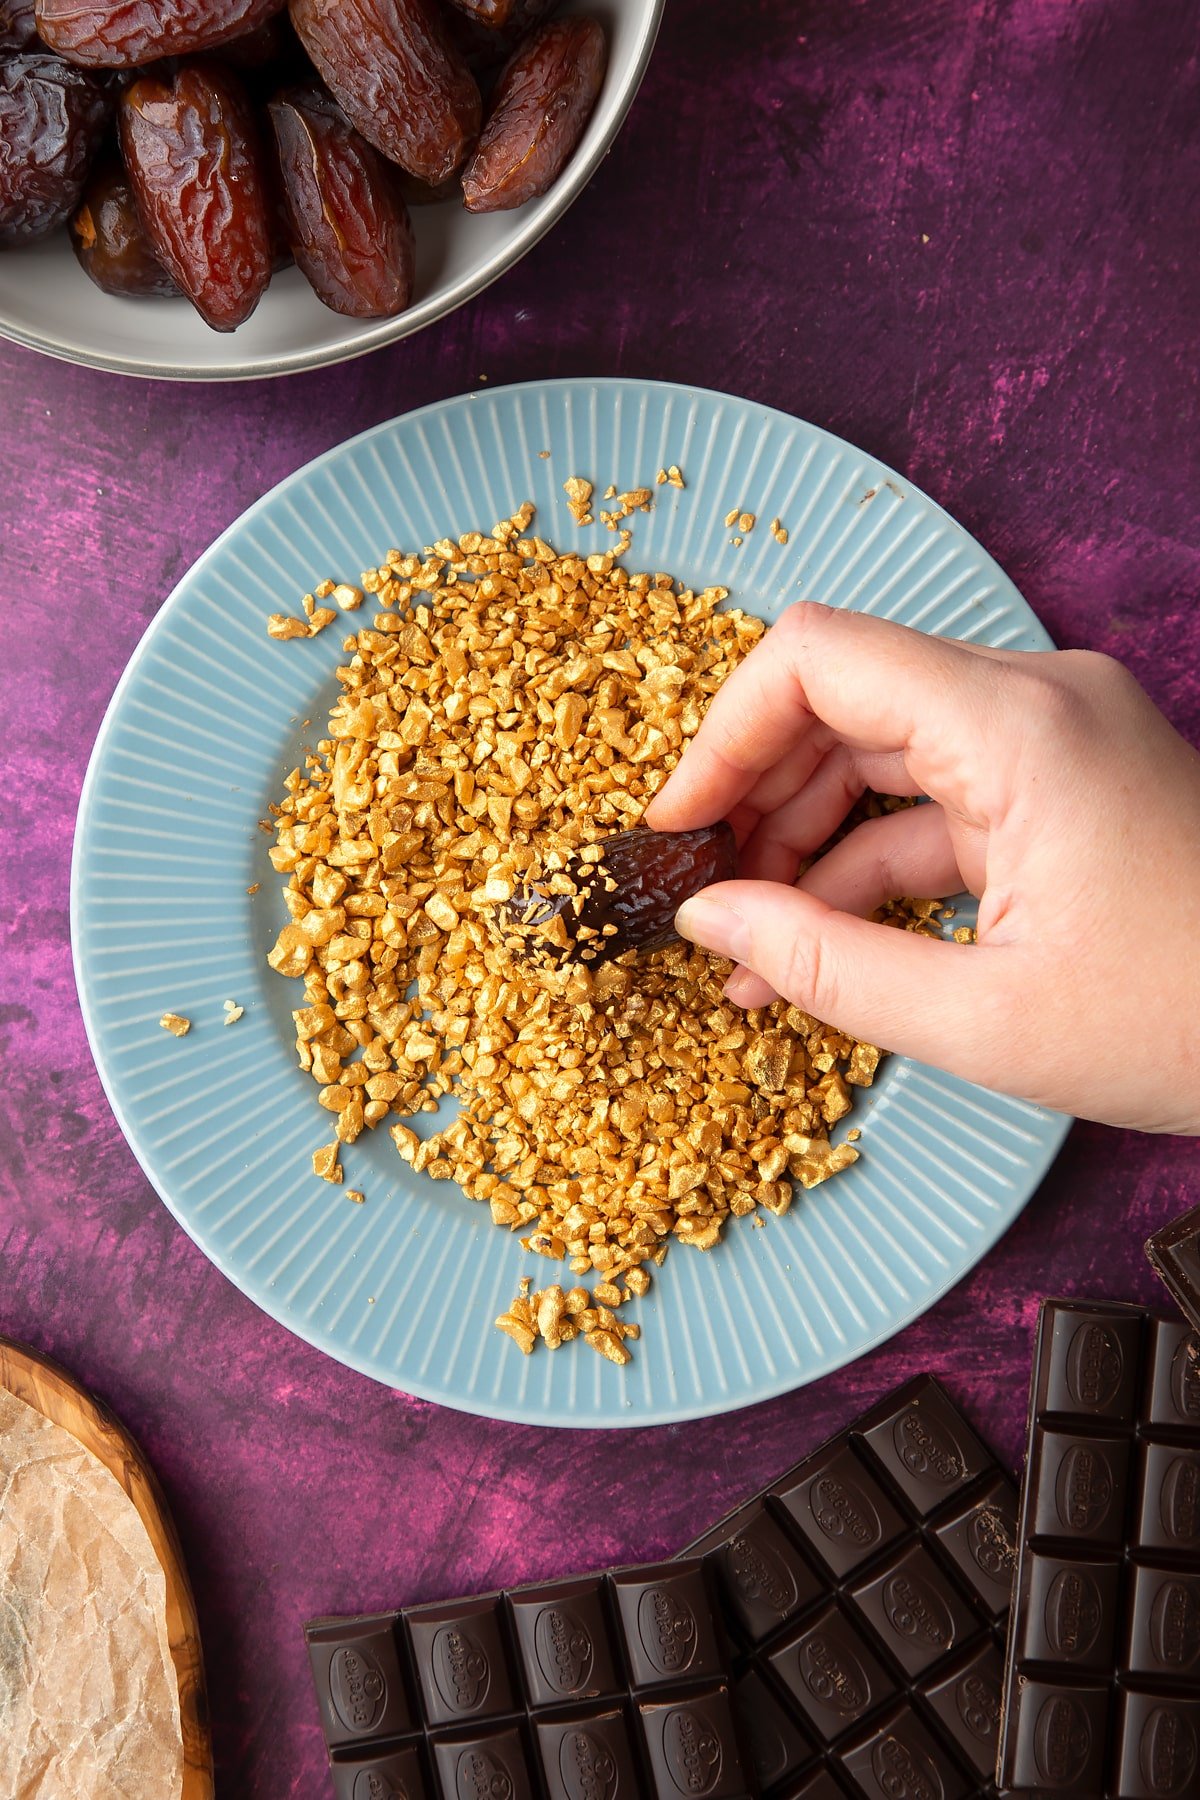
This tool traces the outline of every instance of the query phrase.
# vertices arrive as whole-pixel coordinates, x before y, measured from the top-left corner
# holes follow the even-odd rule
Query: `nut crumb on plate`
[[[187,1035],[191,1028],[191,1021],[187,1017],[168,1011],[163,1014],[159,1020],[160,1027],[176,1037],[181,1038]]]
[[[646,1289],[671,1240],[711,1250],[730,1216],[787,1210],[795,1182],[808,1189],[857,1160],[853,1144],[831,1145],[828,1130],[850,1110],[852,1087],[870,1085],[881,1055],[781,1001],[744,1013],[722,997],[729,965],[685,944],[596,964],[514,957],[496,921],[531,869],[564,873],[574,857],[603,856],[597,841],[635,826],[697,729],[711,696],[766,630],[715,587],[693,591],[664,573],[631,573],[611,554],[562,555],[530,531],[535,510],[528,502],[488,533],[473,530],[417,555],[392,550],[359,580],[379,609],[347,639],[327,732],[283,784],[270,860],[286,881],[287,919],[267,960],[277,972],[304,982],[304,1002],[294,1012],[297,1057],[335,1121],[334,1140],[313,1153],[314,1174],[340,1184],[342,1146],[387,1122],[398,1153],[416,1173],[454,1182],[532,1250],[600,1283],[595,1301],[576,1288],[543,1308],[560,1343],[581,1335],[612,1362],[629,1360],[615,1306]],[[539,1336],[537,1294],[520,1296],[496,1323],[527,1352]],[[422,1141],[405,1121],[447,1096],[458,1100],[458,1118]],[[932,931],[929,912],[892,908],[893,922]],[[650,489],[621,495],[641,508]]]

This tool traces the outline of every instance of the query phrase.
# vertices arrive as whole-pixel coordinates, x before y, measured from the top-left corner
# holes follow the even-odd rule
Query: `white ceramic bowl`
[[[471,298],[511,266],[555,223],[585,186],[609,148],[642,81],[666,0],[573,0],[563,11],[585,11],[603,21],[609,37],[609,63],[599,102],[570,164],[546,196],[511,212],[473,217],[457,202],[413,209],[417,251],[416,297],[410,309],[395,319],[364,321],[340,317],[322,306],[295,267],[276,276],[252,317],[232,335],[212,332],[185,301],[120,299],[102,294],[79,269],[64,229],[23,249],[0,251],[0,335],[59,358],[94,367],[146,377],[206,381],[246,379],[296,372],[356,357],[423,328]]]

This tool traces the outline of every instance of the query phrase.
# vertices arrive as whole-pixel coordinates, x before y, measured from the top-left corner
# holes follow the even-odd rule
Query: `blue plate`
[[[392,544],[412,549],[507,516],[526,497],[538,505],[537,528],[563,548],[604,548],[608,532],[573,525],[561,484],[572,473],[626,490],[679,463],[687,488],[656,487],[652,514],[637,517],[630,566],[667,569],[695,584],[724,583],[745,607],[770,620],[801,593],[990,646],[1048,648],[1049,639],[1009,580],[964,530],[902,477],[829,434],[770,409],[713,393],[641,382],[579,380],[472,393],[382,425],[311,463],[260,500],[197,561],[160,611],[125,671],[103,724],[84,786],[72,869],[72,926],[77,983],[92,1048],[111,1105],[142,1167],[177,1219],[219,1268],[269,1314],[346,1364],[411,1393],[484,1415],[562,1426],[647,1425],[737,1408],[801,1385],[850,1361],[923,1312],[993,1245],[1042,1179],[1068,1121],[894,1058],[847,1122],[863,1129],[861,1161],[759,1229],[734,1220],[712,1254],[675,1247],[635,1316],[644,1328],[632,1365],[619,1370],[582,1346],[524,1357],[492,1327],[527,1271],[540,1283],[555,1274],[450,1184],[412,1175],[381,1130],[347,1152],[347,1183],[367,1192],[364,1207],[312,1176],[310,1152],[330,1135],[310,1078],[296,1068],[290,1012],[301,990],[268,970],[265,957],[286,914],[259,823],[335,698],[341,630],[285,645],[268,641],[264,624],[326,575],[354,580]],[[740,545],[722,521],[735,505],[761,521]],[[190,1035],[174,1041],[157,1024],[167,1009],[192,1018]],[[222,1025],[225,999],[246,1008],[235,1028]],[[766,526],[777,515],[791,532],[782,547]]]

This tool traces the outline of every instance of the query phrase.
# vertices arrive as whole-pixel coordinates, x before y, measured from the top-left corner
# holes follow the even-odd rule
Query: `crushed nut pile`
[[[496,917],[522,876],[636,822],[698,728],[709,699],[766,628],[738,609],[719,610],[725,589],[687,590],[666,574],[629,574],[613,555],[560,555],[530,531],[529,503],[487,535],[473,532],[417,556],[393,550],[360,580],[379,611],[348,639],[327,735],[286,781],[271,856],[291,915],[268,959],[278,973],[304,981],[306,1004],[294,1012],[298,1054],[333,1122],[333,1139],[314,1153],[315,1173],[340,1184],[342,1148],[390,1119],[398,1152],[415,1171],[457,1183],[530,1250],[601,1279],[593,1297],[580,1287],[521,1296],[497,1323],[526,1350],[581,1337],[614,1362],[629,1360],[613,1308],[648,1285],[647,1262],[661,1263],[669,1239],[710,1250],[729,1216],[787,1212],[796,1180],[808,1189],[857,1160],[853,1144],[831,1145],[828,1130],[851,1109],[851,1087],[870,1085],[881,1055],[783,1002],[746,1014],[721,998],[728,967],[683,943],[649,957],[543,968],[506,955]],[[455,1122],[424,1141],[402,1121],[454,1094],[461,1107]],[[895,921],[935,930],[924,913]]]

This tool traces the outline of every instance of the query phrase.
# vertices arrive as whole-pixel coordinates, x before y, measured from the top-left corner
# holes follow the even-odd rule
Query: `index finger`
[[[689,830],[724,818],[753,788],[764,772],[798,751],[824,726],[855,749],[907,754],[933,738],[960,740],[964,732],[978,731],[989,662],[974,649],[865,614],[800,601],[787,611],[715,694],[700,729],[673,774],[646,811],[646,823],[659,830]]]

